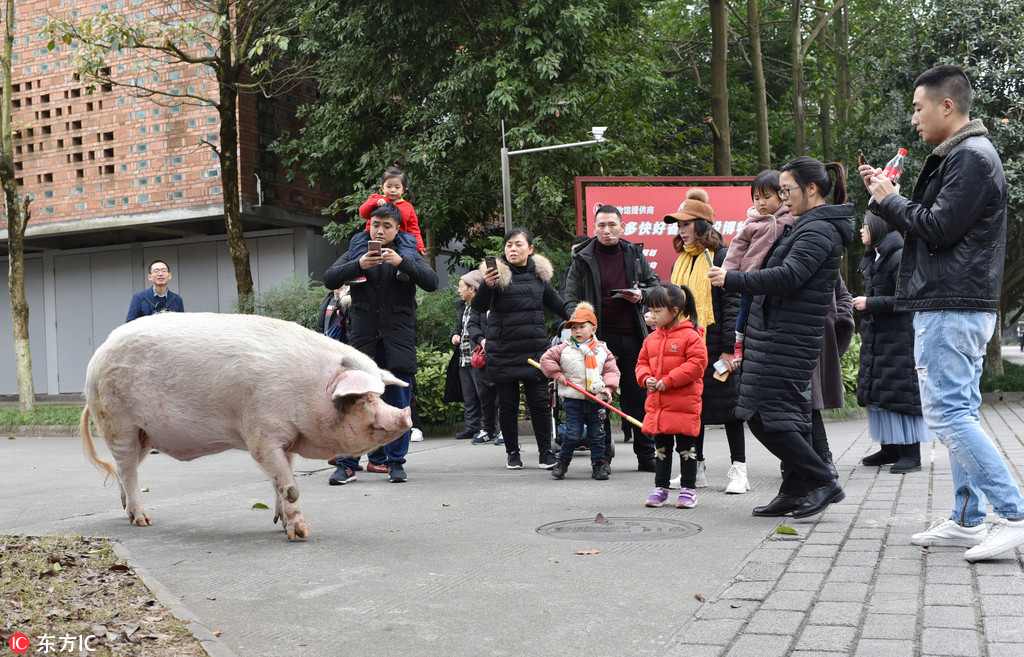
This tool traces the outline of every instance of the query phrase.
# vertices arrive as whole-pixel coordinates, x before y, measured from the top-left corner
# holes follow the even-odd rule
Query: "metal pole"
[[[503,146],[501,149],[502,186],[503,196],[504,225],[506,234],[511,230],[512,226],[511,199],[510,174],[509,163],[509,152],[507,148]]]

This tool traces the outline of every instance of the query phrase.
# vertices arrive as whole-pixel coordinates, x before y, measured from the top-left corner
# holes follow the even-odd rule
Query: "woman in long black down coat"
[[[854,308],[861,314],[860,330],[862,338],[857,390],[858,404],[867,407],[869,430],[872,439],[880,444],[880,450],[864,458],[861,463],[870,466],[893,464],[889,471],[897,475],[921,470],[920,443],[933,441],[934,437],[923,420],[914,356],[913,313],[893,312],[894,299],[903,244],[903,236],[878,216],[868,212],[861,230],[865,251],[859,270],[865,280],[865,295],[853,299]]]
[[[553,267],[548,259],[534,253],[532,233],[521,228],[513,228],[504,237],[504,255],[497,257],[494,270],[482,265],[484,281],[471,301],[472,308],[481,313],[488,313],[484,344],[486,355],[486,373],[495,386],[497,394],[499,422],[505,443],[508,470],[523,468],[518,437],[520,382],[523,386],[539,451],[539,468],[552,469],[556,461],[551,449],[552,431],[547,381],[541,371],[528,364],[528,359],[539,360],[548,345],[549,335],[543,312],[546,307],[560,317],[563,313],[564,301],[552,286]]]
[[[810,517],[823,511],[830,504],[845,499],[844,491],[810,444],[811,418],[811,376],[819,358],[826,313],[832,298],[844,247],[853,241],[852,205],[846,203],[845,169],[838,163],[824,164],[810,157],[798,157],[780,168],[780,197],[788,202],[796,222],[787,228],[768,253],[760,271],[726,271],[714,266],[709,273],[712,283],[730,290],[754,295],[749,314],[739,384],[738,418],[744,419],[757,439],[786,465],[778,495],[769,504],[753,509],[754,516],[779,516]],[[833,204],[826,200],[831,190]]]

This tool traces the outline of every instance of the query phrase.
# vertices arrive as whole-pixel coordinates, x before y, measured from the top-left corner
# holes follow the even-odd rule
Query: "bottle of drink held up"
[[[883,170],[883,175],[889,178],[894,185],[899,183],[903,171],[904,163],[904,159],[908,151],[903,148],[899,148],[897,154],[888,162]]]

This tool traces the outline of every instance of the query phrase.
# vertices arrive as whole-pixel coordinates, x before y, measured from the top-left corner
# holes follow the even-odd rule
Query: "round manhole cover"
[[[541,535],[554,538],[598,542],[635,542],[658,541],[683,538],[697,534],[703,529],[699,526],[692,523],[674,520],[657,518],[621,518],[609,517],[600,522],[590,519],[571,520],[548,523],[538,528],[537,532]]]

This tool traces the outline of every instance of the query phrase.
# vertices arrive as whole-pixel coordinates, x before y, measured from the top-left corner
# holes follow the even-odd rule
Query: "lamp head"
[[[592,127],[591,131],[593,136],[596,141],[601,142],[605,141],[604,135],[608,127],[601,126],[603,127]]]

